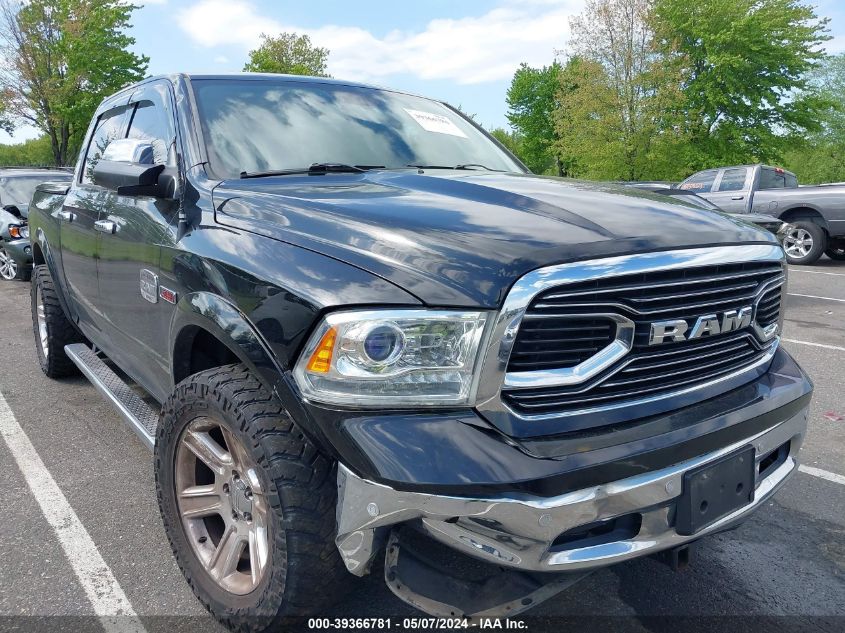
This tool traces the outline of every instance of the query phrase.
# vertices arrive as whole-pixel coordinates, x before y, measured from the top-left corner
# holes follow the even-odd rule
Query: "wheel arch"
[[[43,229],[39,227],[36,232],[34,238],[31,243],[32,247],[33,269],[33,273],[37,266],[43,265],[46,266],[57,292],[57,297],[62,308],[69,319],[73,323],[74,327],[78,327],[73,319],[74,315],[65,292],[65,288],[64,277],[59,264],[54,257],[51,246]]]
[[[265,385],[272,390],[276,389],[282,369],[269,350],[258,331],[236,307],[223,297],[207,292],[197,292],[180,298],[175,316],[171,325],[171,368],[174,385],[193,373],[237,362],[241,362],[254,372]]]
[[[317,426],[311,422],[294,391],[295,387],[284,368],[273,354],[256,327],[227,299],[209,292],[195,292],[180,298],[171,326],[171,373],[174,386],[196,372],[236,363],[242,363],[269,390],[278,397],[302,432],[325,453],[332,453],[331,445]]]
[[[794,222],[800,220],[807,220],[819,225],[829,235],[830,233],[829,226],[823,215],[817,208],[805,205],[790,208],[780,213],[779,219],[786,222]]]

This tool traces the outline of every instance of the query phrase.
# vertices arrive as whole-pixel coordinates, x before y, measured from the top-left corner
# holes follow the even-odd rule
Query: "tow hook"
[[[654,558],[670,567],[674,571],[682,571],[688,567],[690,561],[691,549],[691,545],[684,545],[675,548],[659,552],[653,555]]]

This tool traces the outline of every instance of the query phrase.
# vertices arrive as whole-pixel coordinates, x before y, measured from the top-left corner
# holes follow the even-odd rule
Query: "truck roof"
[[[323,77],[274,73],[232,72],[228,73],[176,73],[152,76],[126,86],[106,99],[110,100],[115,96],[150,82],[163,79],[174,82],[180,79],[193,80],[217,80],[232,79],[256,81],[265,81],[283,79],[290,82],[307,83],[322,83],[394,92],[440,101],[431,97],[407,91],[379,85],[328,77]]]

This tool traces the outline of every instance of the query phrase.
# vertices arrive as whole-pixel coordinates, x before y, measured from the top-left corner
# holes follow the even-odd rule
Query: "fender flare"
[[[171,377],[187,375],[184,369],[184,362],[197,331],[204,330],[224,345],[256,376],[263,386],[277,396],[301,431],[325,453],[334,454],[330,443],[303,408],[289,373],[282,367],[257,329],[241,311],[229,300],[211,292],[199,291],[180,297],[170,327]]]
[[[179,298],[170,329],[171,353],[171,376],[184,375],[183,366],[186,350],[190,348],[197,330],[204,330],[224,345],[262,381],[270,390],[276,390],[279,379],[283,375],[283,370],[276,360],[258,331],[238,308],[228,300],[211,292],[202,291],[188,294]]]
[[[32,242],[33,247],[38,247],[44,259],[44,262],[56,286],[60,291],[56,293],[60,304],[63,310],[74,327],[78,327],[74,318],[74,313],[71,309],[65,294],[65,282],[63,274],[59,271],[49,243],[42,227],[39,226]],[[35,253],[33,248],[33,271],[36,265],[35,262]]]

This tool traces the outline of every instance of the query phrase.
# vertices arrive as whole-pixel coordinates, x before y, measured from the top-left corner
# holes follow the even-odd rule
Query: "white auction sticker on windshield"
[[[426,131],[467,138],[466,134],[461,130],[448,118],[442,115],[412,109],[402,108]]]

